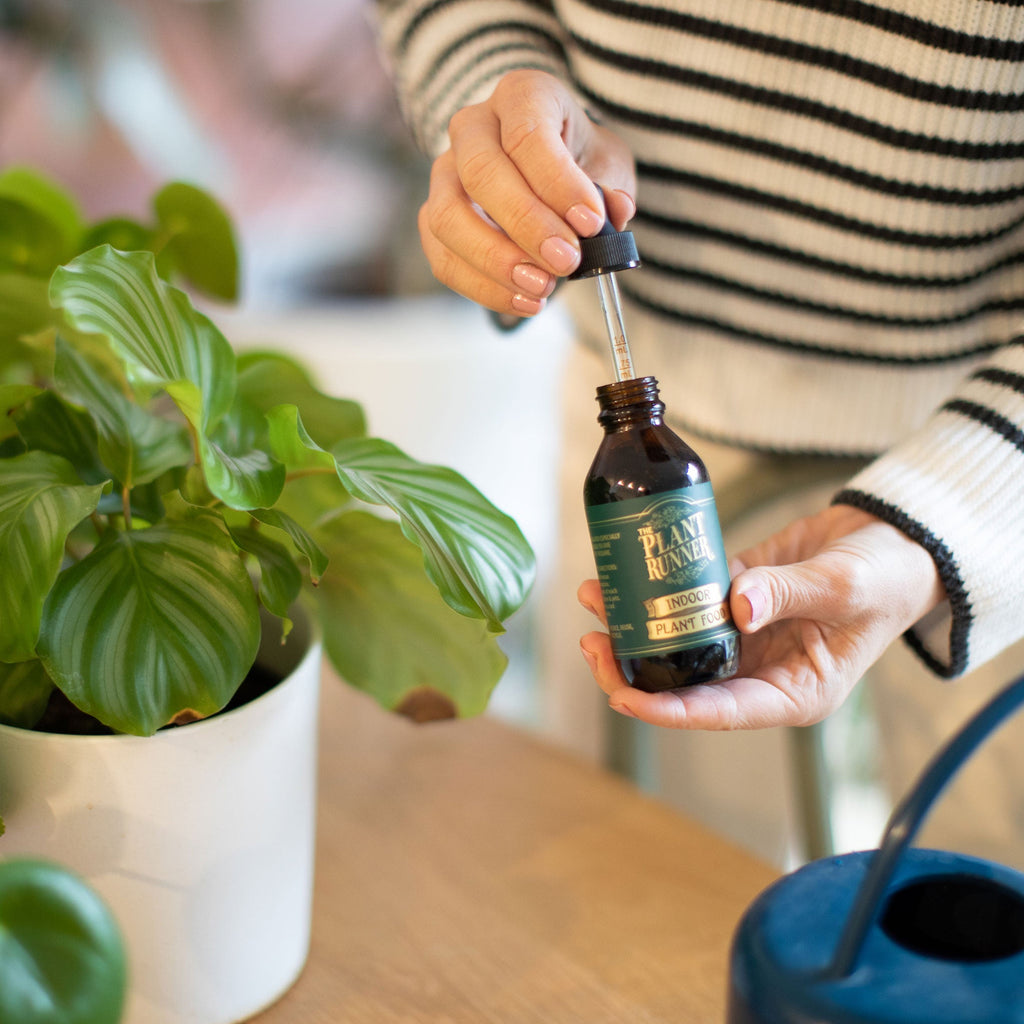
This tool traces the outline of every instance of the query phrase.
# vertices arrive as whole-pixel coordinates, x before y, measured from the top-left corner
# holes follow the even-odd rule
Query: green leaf
[[[68,255],[59,226],[41,212],[26,206],[20,202],[0,195],[0,269],[36,277],[48,278],[56,266]]]
[[[34,655],[43,603],[60,570],[66,538],[79,522],[94,511],[105,485],[83,485],[68,462],[61,458],[44,452],[30,452],[0,461],[0,565],[6,579],[19,581],[17,587],[0,587],[0,661],[11,662],[27,660]]]
[[[154,208],[163,231],[169,238],[166,249],[178,271],[193,285],[211,296],[231,301],[237,298],[238,278],[238,256],[231,220],[218,202],[205,192],[188,184],[177,182],[165,186],[154,198]]]
[[[452,469],[417,462],[390,443],[375,438],[341,442],[332,449],[339,478],[352,495],[366,502],[386,505],[400,515],[404,534],[422,549],[426,570],[448,604],[463,615],[484,618],[494,632],[503,632],[501,623],[524,603],[534,578],[533,552],[514,520],[498,510],[480,492]]]
[[[15,416],[30,399],[41,393],[40,389],[32,385],[13,384],[9,385],[0,385],[0,440],[19,434]]]
[[[308,372],[300,363],[278,353],[248,352],[238,358],[238,390],[251,404],[265,413],[282,404],[295,405],[301,412],[302,424],[318,446],[326,450],[343,439],[366,436],[365,416],[361,405],[352,400],[328,396],[317,389]]]
[[[309,436],[296,405],[281,405],[273,408],[266,414],[270,444],[276,458],[292,471],[322,470],[326,473],[334,473],[335,459]]]
[[[367,692],[385,707],[393,710],[416,692],[424,689],[442,694],[451,700],[461,716],[482,712],[508,661],[482,622],[456,614],[441,598],[424,573],[420,551],[403,536],[398,524],[358,511],[342,515],[318,537],[330,557],[330,569],[323,577],[317,594],[326,653],[344,681]]]
[[[153,480],[175,467],[189,464],[193,455],[186,429],[181,424],[153,414],[123,395],[107,376],[82,353],[58,339],[55,371],[58,385],[64,393],[89,410],[99,433],[99,448],[102,461],[121,484],[130,488]]]
[[[121,253],[108,246],[101,246],[82,255],[55,271],[50,283],[50,300],[78,330],[105,335],[128,369],[129,378],[168,389],[194,427],[204,434],[212,430],[233,404],[235,389],[234,355],[227,341],[207,318],[193,308],[185,294],[167,284],[157,274],[152,252]]]
[[[212,492],[231,508],[246,510],[274,505],[285,483],[286,467],[269,455],[268,425],[264,415],[239,398],[228,415],[222,419],[210,437],[200,435],[200,452],[207,484]]]
[[[110,480],[110,474],[105,468],[99,455],[97,434],[92,419],[86,414],[68,405],[53,392],[44,390],[12,414],[18,430],[27,447],[61,456],[73,465],[81,482],[97,484]]]
[[[255,509],[251,511],[252,517],[267,525],[283,531],[289,538],[296,549],[309,563],[312,581],[316,584],[328,567],[328,559],[325,553],[310,534],[293,518],[279,509]]]
[[[23,360],[27,353],[6,348],[28,335],[36,333],[55,324],[58,319],[48,303],[47,292],[48,285],[46,279],[26,274],[0,271],[0,345],[5,349],[0,354],[0,370],[12,355]]]
[[[150,250],[153,242],[153,231],[146,226],[128,218],[116,217],[100,221],[90,226],[86,232],[81,245],[82,252],[107,243],[115,249],[123,251]]]
[[[267,456],[264,443],[266,424],[242,401],[235,402],[235,358],[230,346],[212,323],[192,307],[186,295],[159,279],[151,253],[119,253],[105,246],[90,251],[54,273],[51,283],[51,298],[77,329],[104,334],[127,365],[130,378],[166,388],[198,434],[203,468],[211,493],[234,509],[272,505],[284,483],[284,469]]]
[[[0,863],[0,1021],[21,1024],[116,1024],[121,1018],[126,988],[125,950],[118,926],[106,905],[84,880],[56,865],[38,860],[18,859]]]
[[[285,636],[291,629],[289,611],[299,595],[302,583],[302,576],[287,548],[258,530],[251,528],[232,529],[231,534],[236,544],[244,551],[254,556],[259,564],[259,596],[265,607],[285,622]]]
[[[61,573],[45,606],[38,650],[49,674],[74,704],[117,731],[149,736],[186,708],[206,716],[225,706],[254,662],[261,632],[254,589],[242,560],[218,517],[205,513],[189,519],[166,521],[148,529],[108,535],[87,558]]]
[[[54,685],[38,658],[15,664],[0,663],[0,723],[28,729],[34,727],[45,711]]]
[[[30,209],[50,223],[61,239],[61,252],[58,260],[45,270],[47,277],[58,261],[76,252],[83,229],[83,222],[77,202],[64,188],[51,179],[30,168],[13,166],[0,173],[0,197],[17,202]]]

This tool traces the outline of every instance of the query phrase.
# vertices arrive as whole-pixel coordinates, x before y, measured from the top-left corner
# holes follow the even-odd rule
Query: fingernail
[[[537,266],[527,263],[519,263],[513,268],[511,276],[514,283],[525,292],[539,297],[543,297],[551,282],[551,278],[549,274]]]
[[[597,656],[584,647],[581,642],[580,647],[581,653],[589,668],[592,672],[596,671],[597,665]]]
[[[610,708],[618,713],[627,717],[636,718],[637,716],[628,707],[623,705],[609,704]]]
[[[741,596],[746,599],[750,608],[750,625],[755,625],[761,618],[764,614],[766,606],[766,599],[763,593],[757,589],[751,589],[744,592]]]
[[[536,299],[532,297],[520,294],[515,294],[511,300],[511,306],[519,313],[530,316],[534,315],[540,312],[544,305],[544,301]]]
[[[635,201],[630,194],[621,189],[616,189],[615,192],[627,199],[630,205],[630,212],[627,217],[627,221],[634,217],[637,209]]]
[[[559,276],[565,275],[571,272],[576,266],[579,260],[579,251],[566,241],[556,236],[552,236],[544,240],[540,247],[540,253],[545,262],[549,264]]]
[[[596,234],[603,224],[604,217],[585,204],[580,203],[573,206],[566,212],[566,220],[578,235],[586,237]]]

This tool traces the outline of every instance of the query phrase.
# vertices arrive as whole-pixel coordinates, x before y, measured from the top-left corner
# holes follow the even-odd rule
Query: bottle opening
[[[910,883],[894,892],[886,902],[880,922],[883,932],[896,943],[911,951],[927,957],[967,963],[985,962],[1006,958],[1024,951],[1024,897],[1012,889],[989,879],[960,876],[936,876]]]
[[[655,402],[659,402],[658,380],[652,376],[643,377],[613,382],[597,388],[597,398],[602,410],[623,408],[632,405]]]

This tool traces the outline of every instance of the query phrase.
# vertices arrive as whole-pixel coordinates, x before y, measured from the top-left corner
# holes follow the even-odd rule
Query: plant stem
[[[132,530],[132,519],[130,505],[130,493],[128,487],[124,487],[122,491],[122,501],[124,518],[126,530]]]

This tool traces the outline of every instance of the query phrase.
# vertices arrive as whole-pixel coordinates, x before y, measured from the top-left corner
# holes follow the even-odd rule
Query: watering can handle
[[[974,715],[933,758],[917,782],[892,813],[879,848],[874,855],[839,940],[833,960],[826,972],[827,978],[838,979],[849,976],[855,966],[865,939],[880,911],[882,900],[901,856],[918,831],[926,814],[951,779],[977,747],[1024,702],[1024,675],[1010,684]]]

